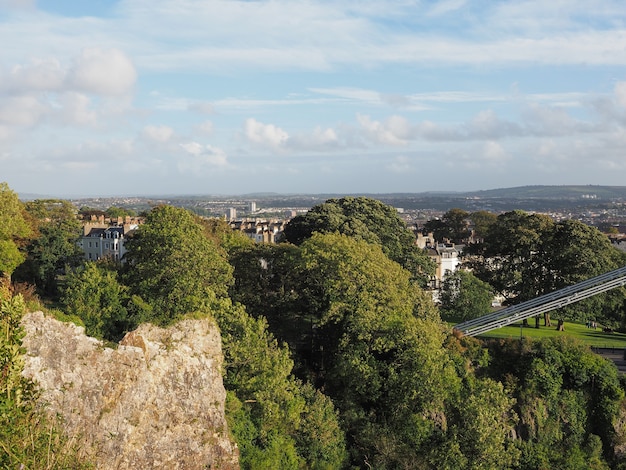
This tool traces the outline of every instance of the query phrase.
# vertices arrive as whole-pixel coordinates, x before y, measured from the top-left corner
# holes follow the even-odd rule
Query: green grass
[[[552,337],[567,336],[576,338],[592,347],[603,348],[617,348],[626,349],[626,334],[614,332],[610,333],[604,332],[601,328],[593,329],[588,328],[583,324],[565,322],[565,331],[556,331],[556,322],[553,322],[554,326],[550,327],[541,326],[538,330],[534,326],[534,321],[530,321],[528,327],[520,328],[520,323],[509,325],[489,332],[479,336],[479,338],[520,338],[520,336],[527,338],[545,338]]]

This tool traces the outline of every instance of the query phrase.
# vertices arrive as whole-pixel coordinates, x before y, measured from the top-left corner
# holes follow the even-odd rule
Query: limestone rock
[[[47,317],[42,312],[28,313],[21,322],[27,334],[22,342],[26,350],[24,375],[37,382],[50,412],[60,414],[67,434],[80,439],[87,454],[103,469],[238,469],[238,450],[229,437],[224,412],[225,393],[221,375],[222,351],[218,328],[209,320],[185,320],[166,329],[145,324],[127,335],[116,349],[105,347],[101,341],[85,336],[83,328]]]

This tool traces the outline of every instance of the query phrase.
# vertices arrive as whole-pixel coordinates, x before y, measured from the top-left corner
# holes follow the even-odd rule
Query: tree
[[[105,212],[106,216],[112,219],[116,219],[120,217],[125,218],[123,217],[130,216],[134,216],[137,214],[132,210],[128,209],[119,207],[111,206]]]
[[[225,219],[221,218],[204,218],[196,216],[196,220],[203,228],[206,236],[225,249],[229,253],[234,250],[247,247],[254,246],[255,242],[250,238],[246,236],[243,232],[233,230]]]
[[[434,265],[425,252],[415,245],[415,236],[398,215],[395,209],[377,200],[365,197],[346,197],[338,199],[329,199],[325,203],[315,206],[304,215],[299,215],[290,221],[285,228],[285,236],[288,241],[299,246],[315,232],[324,233],[332,233],[337,232],[366,242],[380,245],[387,256],[401,265],[411,273],[414,279],[422,285],[426,285],[430,275],[434,273]]]
[[[518,420],[513,408],[516,400],[506,394],[502,383],[488,378],[472,381],[471,386],[464,389],[464,399],[462,405],[458,407],[459,419],[453,425],[450,433],[459,444],[462,452],[467,459],[465,468],[474,470],[505,469],[518,468],[520,453],[510,436]]]
[[[496,214],[487,211],[481,210],[482,211],[477,211],[470,214],[469,218],[472,222],[474,226],[474,235],[479,238],[483,238],[487,234],[490,227],[496,222],[497,218]]]
[[[256,318],[264,317],[268,322],[268,328],[279,341],[288,343],[293,352],[298,372],[305,365],[317,360],[318,350],[314,352],[315,328],[320,301],[319,293],[309,280],[307,272],[300,264],[300,248],[287,243],[277,244],[254,244],[231,251],[230,260],[234,270],[234,282],[231,288],[231,299],[246,306],[246,310]]]
[[[623,265],[625,256],[612,246],[607,237],[596,229],[578,221],[570,220],[555,223],[547,215],[529,214],[522,211],[513,211],[500,215],[489,228],[482,242],[467,247],[465,263],[478,278],[489,283],[498,292],[514,303],[522,302],[609,271]],[[588,317],[595,318],[621,307],[624,297],[623,293],[597,296],[565,310],[570,318],[582,319],[576,309],[586,310]],[[548,313],[545,318],[546,325],[551,324]]]
[[[614,459],[614,448],[617,442],[614,423],[618,416],[624,395],[616,367],[610,362],[592,352],[582,343],[567,337],[561,337],[535,341],[495,341],[487,343],[492,361],[487,372],[493,379],[506,383],[515,401],[514,409],[519,418],[516,428],[521,454],[520,468],[590,468],[587,462],[596,461],[595,468],[604,469]]]
[[[499,215],[496,223],[492,224],[482,242],[467,247],[467,264],[477,277],[491,285],[498,293],[517,303],[534,298],[543,293],[545,288],[544,282],[546,253],[544,242],[551,234],[554,223],[547,215],[530,214],[516,210]]]
[[[232,269],[228,263],[225,251],[206,236],[202,227],[191,213],[183,209],[170,206],[160,206],[155,208],[147,215],[145,223],[141,225],[134,236],[129,238],[126,243],[127,250],[123,279],[130,288],[130,293],[140,297],[151,305],[155,316],[152,321],[163,325],[168,324],[185,314],[200,310],[213,298],[227,298],[229,286],[232,282]]]
[[[468,271],[459,270],[453,273],[449,273],[444,279],[440,294],[441,310],[443,316],[460,320],[467,320],[477,318],[490,312],[493,295],[491,287]]]
[[[0,225],[0,276],[10,276],[18,266],[22,263],[25,258],[24,254],[19,250],[17,242],[20,238],[25,238],[31,233],[24,217],[23,207],[16,193],[9,188],[8,184],[4,182],[0,182],[0,219],[2,222]]]
[[[338,406],[350,437],[353,463],[381,468],[398,468],[418,458],[434,429],[430,416],[442,413],[447,397],[458,388],[457,376],[442,347],[443,330],[435,308],[424,292],[412,283],[410,273],[384,255],[381,247],[343,235],[316,233],[302,245],[302,258],[309,282],[318,286],[322,299],[315,328],[316,342],[320,346],[317,374],[327,392]]]
[[[117,271],[105,262],[90,262],[75,271],[68,273],[62,292],[61,300],[65,313],[77,316],[84,322],[87,334],[96,338],[114,341],[119,341],[125,333],[136,327],[138,322],[132,320],[126,307],[130,300],[126,288],[119,283]]]
[[[324,395],[303,384],[291,375],[293,363],[286,348],[281,346],[267,330],[266,322],[263,318],[253,319],[241,305],[232,305],[226,300],[213,304],[212,311],[220,327],[223,343],[225,372],[224,383],[228,391],[226,409],[229,426],[237,441],[240,451],[240,463],[243,469],[289,469],[310,468],[314,469],[341,468],[346,458],[345,438],[332,402]]]
[[[441,242],[445,239],[457,244],[468,238],[470,234],[468,227],[468,221],[469,213],[461,209],[453,208],[444,213],[441,219],[434,219],[427,222],[424,227],[424,233],[428,233],[432,232],[434,239]]]
[[[65,271],[66,266],[75,267],[82,262],[83,254],[78,245],[78,241],[81,231],[81,226],[75,209],[69,201],[50,199],[30,201],[24,205],[31,222],[34,235],[27,246],[27,258],[25,263],[16,270],[15,277],[19,280],[35,284],[39,291],[49,296],[57,295],[57,276]]]

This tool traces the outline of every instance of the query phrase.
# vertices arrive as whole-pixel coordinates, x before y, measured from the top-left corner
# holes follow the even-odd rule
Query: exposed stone
[[[124,338],[117,349],[106,348],[101,341],[86,336],[82,327],[60,322],[39,312],[26,314],[22,323],[26,333],[23,343],[26,351],[24,375],[38,383],[49,411],[61,415],[67,433],[80,439],[87,455],[96,460],[97,468],[112,469],[238,469],[238,449],[229,437],[224,412],[225,393],[221,375],[222,351],[218,328],[209,320],[185,320],[166,329],[144,324]]]

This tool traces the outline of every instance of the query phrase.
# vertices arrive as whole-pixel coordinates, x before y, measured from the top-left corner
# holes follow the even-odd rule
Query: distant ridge
[[[251,200],[249,199],[265,200],[300,199],[304,203],[317,203],[332,198],[365,196],[390,201],[403,199],[412,200],[417,199],[459,201],[467,199],[476,199],[489,200],[494,199],[564,201],[588,200],[605,201],[626,201],[626,186],[580,185],[530,185],[516,187],[469,191],[449,191],[445,190],[386,193],[374,193],[370,192],[356,193],[293,193],[257,192],[240,194],[222,195],[197,194],[193,195],[178,194],[148,195],[135,195],[121,194],[113,196],[70,196],[48,195],[29,193],[18,193],[19,198],[24,201],[55,198],[62,199],[70,199],[76,201],[96,199],[109,200],[114,200],[126,198],[175,201],[188,200],[200,200],[210,198]]]
[[[522,198],[545,199],[578,199],[586,197],[592,197],[604,200],[613,200],[626,199],[626,186],[577,185],[565,185],[561,186],[553,185],[534,185],[532,186],[526,186],[475,191],[464,193],[467,196],[486,198]]]

